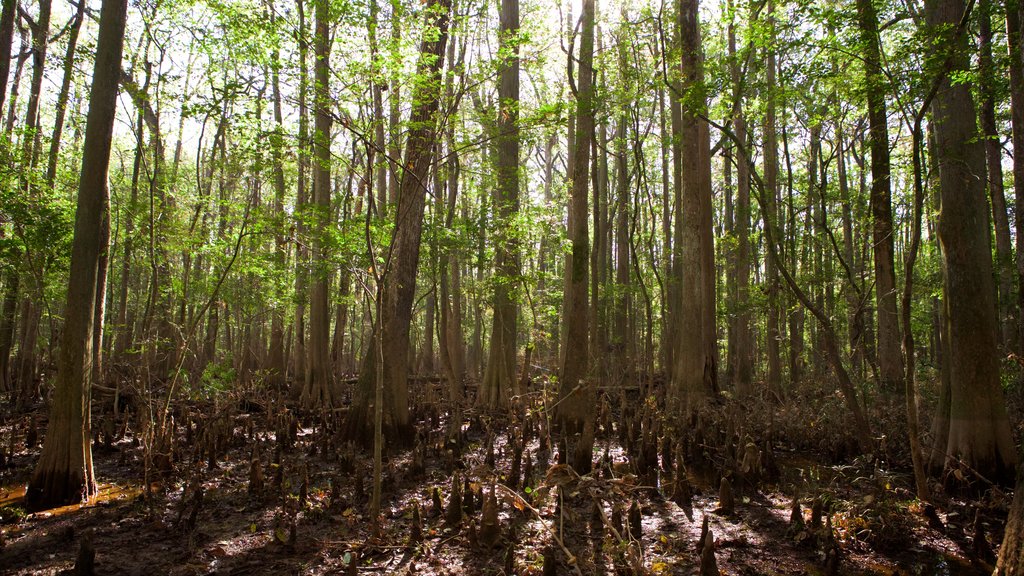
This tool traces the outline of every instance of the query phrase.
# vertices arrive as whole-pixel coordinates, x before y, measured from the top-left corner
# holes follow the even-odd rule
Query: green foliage
[[[234,368],[232,358],[229,356],[218,361],[207,364],[196,387],[192,390],[197,396],[208,399],[230,390],[236,381],[236,372]]]

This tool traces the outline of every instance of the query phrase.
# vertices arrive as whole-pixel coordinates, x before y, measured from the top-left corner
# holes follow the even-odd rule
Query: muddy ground
[[[81,541],[90,531],[96,552],[96,573],[133,575],[364,574],[543,574],[547,556],[548,574],[697,574],[700,570],[702,521],[707,517],[720,574],[986,574],[1000,539],[1010,494],[992,488],[971,499],[937,498],[930,520],[912,494],[909,471],[875,458],[842,461],[777,439],[769,440],[779,475],[756,482],[734,477],[735,511],[720,511],[718,473],[687,472],[693,505],[682,507],[671,500],[674,485],[671,470],[652,469],[641,475],[616,434],[623,415],[612,414],[610,427],[597,435],[594,473],[580,478],[556,464],[558,445],[549,451],[533,433],[523,453],[534,471],[520,482],[508,479],[513,457],[507,423],[467,412],[463,421],[464,443],[459,455],[444,443],[444,418],[424,416],[419,446],[389,455],[384,463],[383,522],[376,536],[367,515],[373,475],[370,456],[330,440],[334,432],[311,417],[282,419],[283,409],[244,403],[225,412],[221,404],[197,403],[178,422],[194,419],[196,424],[181,425],[173,469],[162,472],[152,465],[146,490],[146,451],[124,416],[110,436],[101,435],[94,452],[100,495],[84,505],[28,514],[22,505],[23,490],[39,453],[40,442],[26,446],[34,418],[40,439],[46,434],[44,413],[8,414],[0,438],[15,453],[0,473],[0,574],[56,574],[73,569]],[[447,521],[431,498],[435,487],[447,507],[454,476],[475,495],[457,526]],[[481,541],[481,499],[493,489],[499,509],[500,535],[492,545]],[[412,541],[415,507],[422,517],[422,541]],[[798,494],[803,527],[792,522],[794,494]],[[629,509],[635,502],[643,529],[630,526]],[[224,430],[219,447],[204,449],[214,439],[213,429]],[[253,486],[254,454],[262,479]]]

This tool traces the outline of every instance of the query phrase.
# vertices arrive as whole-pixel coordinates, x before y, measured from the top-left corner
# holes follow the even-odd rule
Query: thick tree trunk
[[[951,83],[947,77],[941,83],[932,107],[939,175],[941,208],[938,231],[942,254],[946,316],[944,330],[949,339],[947,364],[950,386],[949,431],[944,453],[944,467],[956,469],[961,462],[989,480],[1003,481],[1012,476],[1017,459],[1001,389],[997,347],[998,327],[984,183],[977,175],[984,173],[984,147],[977,133],[974,104],[970,84],[963,82]],[[964,0],[927,0],[926,11],[928,26],[952,49],[950,75],[970,68],[966,34],[960,34],[958,26],[965,11]]]
[[[62,335],[61,358],[44,448],[26,493],[26,503],[32,510],[76,502],[95,493],[95,481],[92,468],[89,421],[90,395],[97,294],[103,292],[99,284],[106,277],[99,271],[102,254],[107,248],[102,242],[101,227],[108,203],[107,178],[118,87],[121,71],[122,46],[126,17],[127,0],[104,0],[101,10],[100,25],[79,187],[64,331]]]

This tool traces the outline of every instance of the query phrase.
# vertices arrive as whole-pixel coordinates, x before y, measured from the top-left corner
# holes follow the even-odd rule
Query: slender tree
[[[431,0],[424,9],[427,26],[420,47],[420,57],[417,67],[418,78],[413,95],[414,106],[411,115],[396,206],[394,234],[386,258],[381,316],[374,325],[373,343],[379,336],[383,345],[382,383],[376,383],[378,360],[375,346],[370,346],[363,360],[359,380],[354,391],[353,406],[346,425],[349,438],[365,444],[372,438],[370,424],[376,386],[383,386],[383,429],[386,436],[400,444],[412,441],[408,399],[408,357],[413,304],[419,260],[429,170],[434,161],[435,141],[439,121],[440,73],[443,65],[451,5],[449,0]]]
[[[886,394],[902,394],[903,371],[894,261],[894,231],[892,215],[891,174],[886,105],[885,101],[886,87],[883,76],[877,14],[873,0],[856,0],[862,48],[864,55],[865,80],[864,87],[868,108],[869,135],[868,140],[871,156],[871,187],[870,202],[872,217],[872,242],[874,254],[877,350],[880,385]]]
[[[313,205],[316,227],[313,233],[312,254],[312,283],[310,293],[310,333],[308,366],[302,396],[304,404],[308,407],[331,408],[336,402],[330,359],[330,329],[331,309],[329,301],[330,277],[328,268],[327,237],[331,221],[331,134],[332,122],[329,84],[330,78],[330,67],[329,60],[331,36],[330,29],[331,14],[328,0],[315,0],[315,13],[314,113],[313,158]]]
[[[492,327],[487,365],[481,383],[478,401],[482,406],[493,409],[507,406],[510,393],[517,384],[516,371],[517,315],[516,288],[521,278],[518,235],[516,219],[519,209],[519,50],[519,0],[502,0],[500,15],[500,54],[502,58],[499,74],[497,135],[497,183],[494,201],[498,220],[493,241],[496,245]]]
[[[564,319],[565,343],[560,374],[559,404],[558,417],[565,433],[581,433],[593,407],[593,395],[586,383],[589,367],[589,275],[590,243],[588,227],[588,188],[590,172],[591,143],[594,136],[594,104],[593,67],[595,12],[594,0],[583,0],[578,73],[576,77],[576,122],[569,218],[569,237],[572,248],[566,259],[566,274],[567,282],[564,298]]]

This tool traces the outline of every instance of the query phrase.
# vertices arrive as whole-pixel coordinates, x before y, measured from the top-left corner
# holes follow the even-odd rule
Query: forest
[[[0,0],[0,574],[115,574],[740,575],[1024,575],[1024,212],[1024,1],[1008,0]]]

